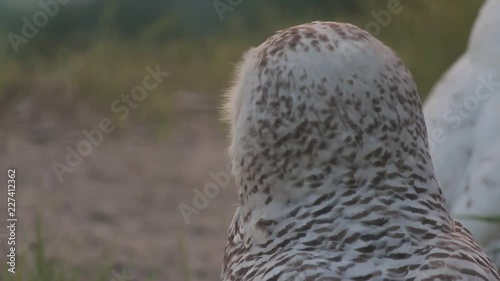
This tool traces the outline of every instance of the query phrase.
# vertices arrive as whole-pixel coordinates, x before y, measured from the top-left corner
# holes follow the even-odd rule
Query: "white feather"
[[[456,219],[461,221],[483,247],[488,248],[500,238],[500,224],[490,223],[473,219],[466,219],[465,216],[500,216],[500,16],[500,0],[487,0],[483,6],[474,25],[466,52],[445,74],[432,90],[429,98],[424,105],[424,110],[431,147],[431,154],[437,177],[442,187],[447,203],[448,208]],[[500,266],[500,258],[495,261]]]

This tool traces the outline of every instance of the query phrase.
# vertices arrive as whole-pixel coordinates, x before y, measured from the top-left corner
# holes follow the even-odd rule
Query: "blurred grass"
[[[106,257],[90,271],[85,268],[71,268],[67,266],[63,260],[56,257],[49,256],[46,251],[46,245],[43,233],[43,226],[40,218],[36,218],[35,233],[36,239],[32,250],[25,252],[17,251],[15,273],[8,272],[8,265],[4,264],[0,265],[0,280],[5,281],[88,281],[88,277],[89,273],[92,277],[91,281],[121,281],[116,274],[121,272],[113,271],[113,265],[111,255]],[[192,280],[188,260],[187,253],[186,240],[184,230],[180,229],[177,236],[182,265],[183,281],[188,281]],[[149,281],[156,280],[152,274],[144,280]],[[123,277],[123,281],[130,280],[126,277]],[[127,272],[123,270],[121,273]]]
[[[105,2],[95,37],[86,45],[76,47],[69,41],[56,48],[55,55],[45,57],[31,51],[27,59],[6,54],[0,55],[0,104],[5,99],[6,89],[14,87],[20,92],[29,87],[33,88],[30,77],[49,72],[67,71],[76,99],[88,101],[95,109],[106,114],[110,112],[111,102],[123,94],[129,94],[132,88],[142,82],[146,66],[160,65],[161,70],[171,73],[125,121],[115,120],[124,127],[133,122],[143,122],[155,127],[166,128],[171,115],[172,98],[176,92],[185,90],[218,96],[228,84],[232,69],[246,49],[259,43],[279,29],[314,20],[348,21],[363,27],[374,18],[373,13],[386,9],[387,1],[366,1],[356,15],[329,17],[323,15],[319,17],[312,13],[291,16],[280,13],[280,7],[269,5],[258,11],[259,27],[254,29],[245,25],[243,20],[238,14],[239,7],[233,12],[227,14],[222,28],[205,36],[184,35],[170,40],[155,40],[158,34],[175,28],[177,22],[174,17],[159,18],[144,28],[143,32],[133,37],[113,36],[113,22],[119,1]],[[376,36],[400,54],[414,75],[420,90],[423,99],[433,84],[465,49],[470,29],[481,1],[458,1],[453,5],[440,1],[422,1],[402,1],[403,12],[391,16],[391,22]],[[28,53],[29,49],[20,51]]]
[[[183,277],[183,281],[188,281],[192,280],[191,277],[191,270],[190,272],[188,257],[187,252],[188,252],[186,244],[186,238],[185,233],[183,229],[179,229],[178,232],[177,238],[178,242],[178,246],[181,257],[180,256]]]
[[[500,224],[500,216],[484,216],[466,215],[457,215],[458,218],[465,220],[472,220],[481,221],[489,223]]]
[[[77,269],[69,269],[62,260],[53,257],[49,257],[46,252],[45,243],[42,231],[42,226],[39,219],[37,219],[35,229],[36,239],[34,247],[34,250],[27,253],[21,253],[17,252],[15,273],[7,272],[8,266],[5,264],[1,265],[0,280],[7,281],[84,281],[79,277],[83,274]],[[112,263],[109,261],[103,260],[101,265],[92,272],[97,277],[92,281],[109,281],[112,274]]]

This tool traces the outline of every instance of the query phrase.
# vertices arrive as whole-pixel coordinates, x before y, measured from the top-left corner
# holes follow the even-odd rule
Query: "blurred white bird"
[[[470,218],[475,217],[493,216],[500,217],[500,15],[500,0],[487,0],[481,9],[472,31],[466,52],[445,74],[432,90],[424,106],[424,110],[431,147],[431,154],[436,174],[444,193],[449,211],[470,230],[473,236],[490,254],[496,264],[500,267],[500,253],[492,251],[500,245],[500,224]]]

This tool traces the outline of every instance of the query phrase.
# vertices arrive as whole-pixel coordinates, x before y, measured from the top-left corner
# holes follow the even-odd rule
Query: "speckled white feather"
[[[278,31],[259,46],[246,53],[238,70],[234,86],[228,93],[227,114],[231,127],[230,154],[240,202],[229,230],[221,280],[269,281],[290,280],[500,280],[490,261],[462,226],[451,219],[444,207],[444,199],[435,178],[429,154],[425,124],[416,86],[409,71],[393,51],[368,33],[352,25],[332,22],[314,22]]]

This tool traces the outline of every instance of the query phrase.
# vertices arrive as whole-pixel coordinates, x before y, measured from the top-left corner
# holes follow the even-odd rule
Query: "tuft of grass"
[[[499,224],[500,224],[500,216],[488,216],[470,215],[458,215],[457,217],[461,219],[468,220],[474,220],[492,223]]]
[[[181,259],[181,264],[183,275],[183,281],[189,281],[191,280],[189,264],[188,260],[186,244],[184,230],[180,229],[179,228],[177,237],[179,250]]]
[[[6,266],[2,266],[2,271],[0,274],[0,280],[11,281],[83,281],[84,279],[80,278],[78,270],[68,268],[64,263],[64,262],[56,258],[49,258],[46,252],[46,246],[42,231],[40,219],[37,219],[35,227],[35,234],[36,238],[34,252],[30,253],[18,253],[16,261],[16,271],[13,273],[7,271],[8,267]],[[111,276],[112,267],[111,262],[104,262],[100,269],[96,279],[93,281],[109,281],[109,277]],[[29,255],[30,259],[26,259],[27,255]]]
[[[119,2],[118,0],[110,0],[105,2],[103,10],[102,10],[97,30],[97,37],[96,35],[97,40],[101,40],[108,37],[110,32],[113,21],[117,13],[118,6]]]

